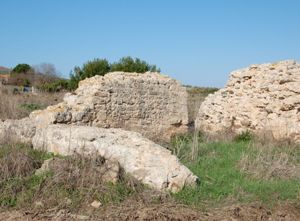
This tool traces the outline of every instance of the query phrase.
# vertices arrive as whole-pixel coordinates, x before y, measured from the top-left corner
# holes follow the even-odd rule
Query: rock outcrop
[[[48,150],[46,151],[57,153],[64,155],[70,155],[76,153],[90,155],[98,155],[106,159],[118,162],[125,172],[130,174],[137,179],[153,188],[164,191],[165,190],[176,192],[182,189],[186,185],[196,185],[198,178],[191,173],[188,169],[179,162],[178,158],[170,153],[170,151],[151,141],[143,137],[138,133],[126,131],[119,129],[108,129],[85,126],[81,126],[61,125],[57,124],[46,127],[37,131],[32,142],[34,148]]]
[[[66,94],[64,98],[64,102],[41,111],[36,111],[31,114],[30,118],[37,121],[38,129],[50,124],[69,124],[94,126],[104,128],[120,128],[141,133],[145,136],[153,140],[157,140],[168,141],[173,134],[182,133],[187,131],[188,118],[187,105],[187,93],[185,88],[181,86],[179,82],[166,76],[156,73],[147,73],[143,74],[133,73],[114,72],[103,76],[97,76],[83,80],[79,84],[79,88],[73,93]]]
[[[196,122],[196,127],[205,132],[211,134],[216,134],[229,129],[235,133],[240,133],[247,130],[256,134],[266,133],[273,136],[276,140],[287,139],[292,139],[293,141],[300,142],[300,64],[294,61],[283,61],[271,64],[254,65],[231,73],[230,78],[225,88],[220,90],[213,94],[208,96],[202,104],[199,111]]]
[[[11,120],[0,121],[0,142],[12,142],[10,141],[16,142],[27,143],[31,143],[31,140],[35,133],[35,124],[28,118],[23,118],[25,119],[15,120],[11,119]]]

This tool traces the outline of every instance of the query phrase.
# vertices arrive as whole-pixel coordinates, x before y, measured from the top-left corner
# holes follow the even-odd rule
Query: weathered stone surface
[[[48,107],[46,110],[33,112],[30,117],[37,122],[38,127],[43,127],[50,124],[65,124],[86,125],[107,128],[124,128],[124,129],[138,132],[153,140],[159,140],[168,141],[173,134],[186,132],[188,123],[187,100],[187,93],[185,88],[181,86],[179,82],[166,76],[156,73],[148,73],[142,74],[132,73],[114,72],[103,76],[97,76],[80,81],[79,87],[75,92],[66,94],[63,102],[57,105]]]
[[[79,126],[63,125],[55,124],[42,129],[37,130],[36,134],[33,139],[33,147],[37,149],[43,149],[48,151],[65,155],[70,155],[74,153],[87,154],[96,154],[109,160],[117,161],[126,173],[130,174],[137,179],[150,186],[159,190],[169,190],[175,192],[181,190],[186,185],[196,185],[198,178],[191,173],[188,169],[179,162],[178,158],[170,153],[170,151],[141,136],[139,133],[131,132],[120,129],[108,129],[85,126]]]
[[[264,133],[271,134],[276,140],[285,139],[291,139],[298,142],[300,141],[300,64],[294,61],[289,60],[271,64],[254,65],[231,73],[230,78],[225,88],[207,97],[201,106],[197,117],[196,124],[197,128],[211,134],[215,134],[229,129],[237,134],[243,131],[248,130],[258,134]]]
[[[0,142],[8,142],[12,141],[15,142],[30,143],[33,136],[34,136],[35,132],[35,126],[32,121],[28,118],[23,118],[25,119],[17,120],[9,120],[1,121],[0,119]]]

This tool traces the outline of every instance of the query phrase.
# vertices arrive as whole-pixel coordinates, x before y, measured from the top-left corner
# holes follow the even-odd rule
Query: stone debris
[[[102,205],[102,203],[100,201],[96,200],[92,202],[91,205],[93,207],[97,209],[101,207]]]
[[[209,95],[201,105],[196,121],[196,128],[210,134],[214,135],[229,130],[237,134],[247,131],[260,135],[264,134],[272,136],[275,140],[290,139],[296,142],[300,142],[300,64],[291,60],[270,64],[254,65],[231,73],[230,78],[225,88],[220,90],[213,94]]]
[[[32,142],[35,149],[40,149],[63,155],[70,155],[77,153],[84,155],[98,155],[108,160],[117,161],[124,171],[143,183],[155,189],[163,191],[169,191],[176,192],[181,190],[186,185],[196,186],[198,179],[190,170],[180,163],[177,157],[172,155],[170,151],[151,141],[145,138],[139,133],[122,130],[113,128],[109,129],[85,126],[74,126],[70,125],[56,124],[38,130],[33,138]]]

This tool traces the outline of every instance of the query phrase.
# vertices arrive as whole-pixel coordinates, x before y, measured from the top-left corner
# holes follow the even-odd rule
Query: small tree
[[[91,77],[97,75],[99,75],[103,76],[110,71],[110,66],[109,62],[105,59],[94,59],[93,61],[89,61],[85,64],[83,66],[82,70],[83,76],[81,77],[86,78]]]
[[[79,81],[80,81],[86,78],[92,77],[96,75],[100,75],[103,76],[110,71],[110,66],[109,62],[105,59],[95,59],[92,61],[88,61],[88,62],[84,64],[82,68],[76,66],[73,71],[70,75],[70,80],[69,85],[70,89],[76,89],[78,86]]]
[[[8,81],[8,84],[22,86],[30,86],[33,84],[34,80],[34,72],[31,66],[27,64],[23,63],[24,64],[19,64],[15,66],[12,70],[10,78]]]
[[[30,65],[26,64],[22,63],[24,64],[19,64],[14,67],[12,71],[14,73],[26,73],[30,71],[32,71],[32,69]]]
[[[129,56],[121,58],[118,62],[113,63],[111,66],[111,71],[118,71],[131,72],[144,73],[148,71],[155,72],[160,72],[160,68],[159,70],[155,65],[151,65],[149,64],[145,61],[141,60],[138,58],[133,59],[133,58]]]

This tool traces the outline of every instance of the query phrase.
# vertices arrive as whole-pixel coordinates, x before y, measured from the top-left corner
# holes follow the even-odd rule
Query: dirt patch
[[[161,198],[164,196],[158,195],[146,199],[147,194],[143,197],[139,196],[139,198],[133,197],[129,198],[120,204],[118,205],[112,205],[96,209],[91,209],[83,211],[79,211],[78,214],[71,213],[67,210],[54,211],[49,210],[43,213],[33,213],[26,211],[13,211],[0,213],[0,220],[18,221],[25,220],[32,221],[61,220],[106,220],[110,221],[123,220],[129,221],[134,220],[170,220],[174,221],[187,220],[205,220],[209,221],[228,220],[248,221],[253,220],[267,221],[272,220],[277,221],[294,221],[299,220],[300,214],[300,208],[292,204],[285,204],[279,205],[271,209],[269,209],[259,204],[242,204],[210,209],[204,212],[198,209],[177,203],[169,198]]]

